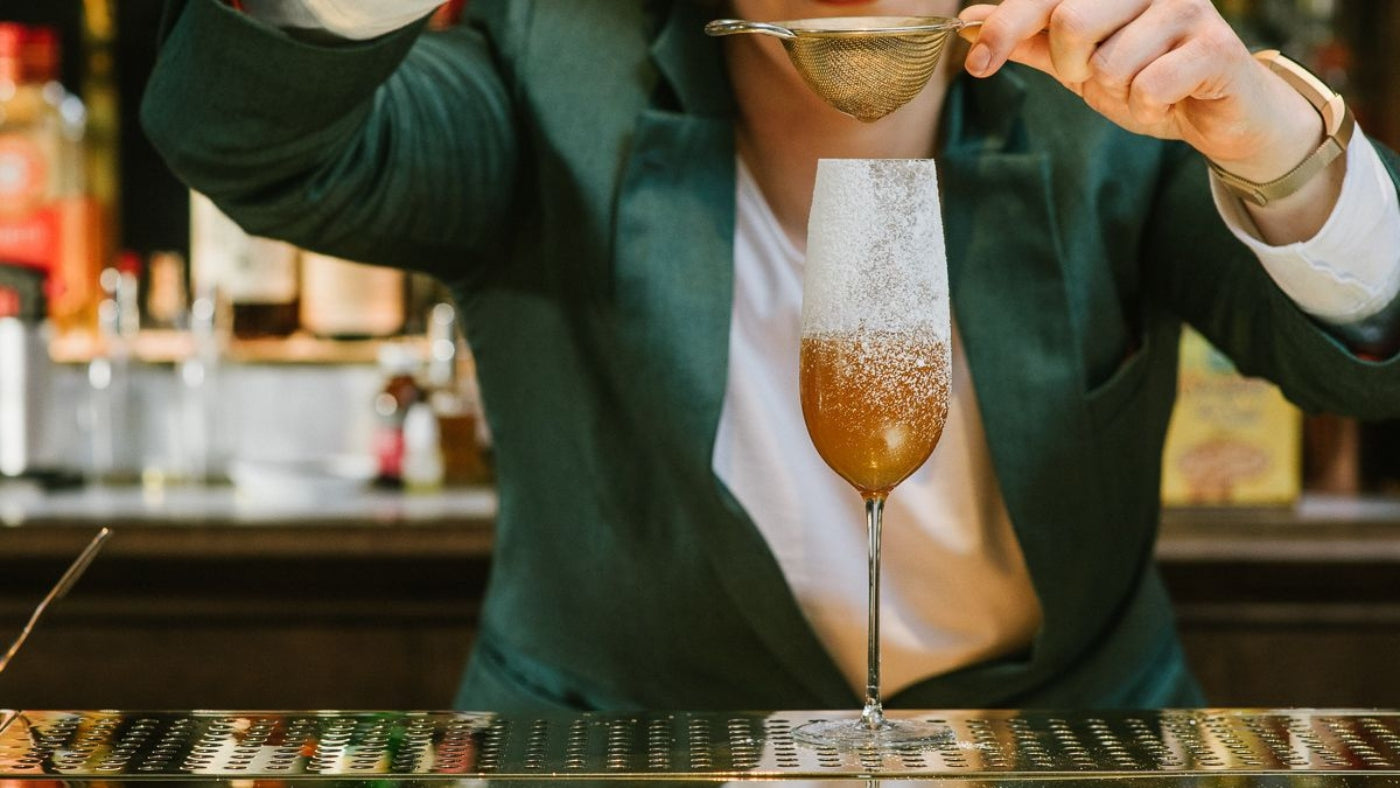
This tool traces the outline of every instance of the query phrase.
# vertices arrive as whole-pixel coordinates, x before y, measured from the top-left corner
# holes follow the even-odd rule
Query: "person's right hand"
[[[974,42],[967,59],[967,70],[974,76],[988,76],[1011,59],[1049,74],[1110,120],[1131,131],[1161,138],[1183,140],[1228,171],[1257,182],[1268,182],[1288,172],[1316,148],[1323,139],[1323,123],[1317,112],[1302,96],[1255,59],[1209,0],[1004,0],[998,5],[974,5],[962,11],[962,19],[984,23],[963,33]]]

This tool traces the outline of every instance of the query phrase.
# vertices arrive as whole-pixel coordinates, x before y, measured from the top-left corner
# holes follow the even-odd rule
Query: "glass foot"
[[[956,737],[947,725],[928,721],[884,718],[873,728],[860,719],[841,719],[816,721],[799,726],[791,733],[797,742],[814,746],[828,746],[843,750],[875,750],[880,751],[937,748],[954,742]]]

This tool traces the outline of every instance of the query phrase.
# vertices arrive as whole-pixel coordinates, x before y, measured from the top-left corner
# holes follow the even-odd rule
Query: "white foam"
[[[935,164],[932,159],[822,159],[819,163],[809,222],[802,315],[804,336],[860,334],[874,332],[914,333],[952,345],[945,243]]]

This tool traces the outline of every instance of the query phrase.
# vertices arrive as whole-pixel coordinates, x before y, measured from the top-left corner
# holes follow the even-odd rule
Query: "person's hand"
[[[1266,183],[1287,173],[1321,144],[1324,132],[1320,115],[1305,99],[1250,55],[1243,43],[1208,0],[1005,0],[999,5],[974,5],[962,11],[963,20],[983,20],[983,26],[967,28],[962,35],[972,42],[965,65],[973,76],[990,76],[1009,59],[1043,71],[1080,96],[1091,107],[1127,130],[1162,138],[1183,140],[1225,169],[1250,180]]]

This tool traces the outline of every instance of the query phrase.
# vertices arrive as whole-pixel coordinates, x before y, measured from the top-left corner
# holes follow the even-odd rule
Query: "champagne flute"
[[[855,488],[865,501],[868,542],[868,663],[865,705],[859,719],[824,720],[803,725],[793,732],[803,742],[849,748],[896,749],[946,740],[951,734],[944,725],[905,719],[885,719],[880,692],[879,619],[879,562],[883,505],[891,490],[921,466],[931,454],[943,431],[950,391],[951,327],[945,251],[934,161],[928,160],[827,159],[820,161],[809,222],[802,313],[800,388],[804,419],[815,448],[828,465]]]

